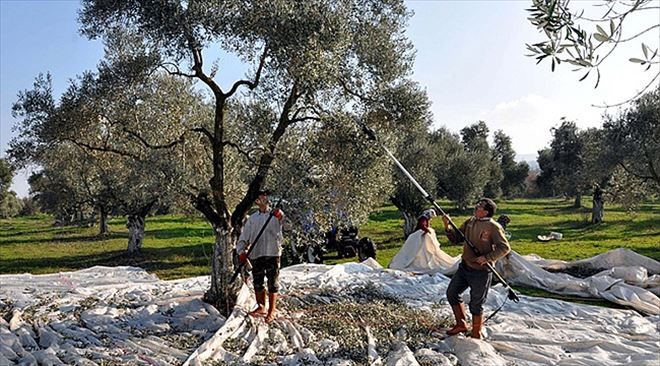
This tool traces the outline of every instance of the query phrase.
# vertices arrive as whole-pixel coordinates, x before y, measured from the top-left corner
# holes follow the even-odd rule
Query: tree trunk
[[[403,231],[404,229],[404,240],[415,230],[417,222],[416,217],[408,212],[402,211],[404,218]]]
[[[143,243],[145,224],[145,219],[146,215],[143,216],[138,214],[129,214],[128,217],[127,227],[129,231],[128,246],[127,253],[135,253],[139,252],[141,248]]]
[[[603,191],[600,187],[596,187],[593,194],[592,218],[592,223],[597,224],[603,222],[604,210],[604,206]]]
[[[580,208],[582,207],[581,200],[581,194],[577,194],[575,197],[574,206],[574,208]]]
[[[238,292],[240,289],[242,282],[241,278],[237,278],[232,284],[230,280],[235,270],[233,262],[233,250],[236,238],[227,231],[221,228],[216,228],[214,252],[212,264],[211,286],[204,296],[204,301],[213,305],[225,316],[229,316],[235,306]]]
[[[100,218],[99,231],[99,235],[106,235],[110,233],[108,225],[108,212],[107,208],[103,205],[99,205]]]

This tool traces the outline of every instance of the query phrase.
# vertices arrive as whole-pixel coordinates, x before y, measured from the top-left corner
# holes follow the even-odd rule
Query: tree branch
[[[620,40],[617,42],[626,42],[634,39],[638,37],[655,28],[660,28],[660,24],[656,24],[656,25],[651,26],[635,35],[625,39]]]
[[[209,140],[212,145],[214,143],[214,139],[213,136],[210,131],[209,131],[204,127],[195,127],[197,128],[193,128],[192,131],[197,132],[199,132],[205,135]]]
[[[193,56],[193,69],[195,72],[194,76],[201,80],[204,83],[211,89],[216,97],[220,97],[224,98],[224,94],[219,86],[214,80],[204,73],[202,68],[203,64],[203,60],[202,55],[200,49],[191,47],[191,51]]]
[[[229,141],[224,141],[222,145],[225,146],[230,146],[234,148],[241,154],[245,156],[248,161],[256,165],[258,163],[250,156],[250,152],[257,150],[259,149],[257,148],[253,149],[248,152],[242,150],[240,146],[236,144]]]
[[[185,133],[181,135],[178,139],[169,143],[162,145],[153,145],[151,144],[139,134],[124,127],[123,131],[140,141],[145,147],[156,150],[157,149],[167,149],[177,145],[183,142],[184,140]]]
[[[373,103],[377,102],[375,100],[358,93],[349,88],[345,81],[346,80],[344,80],[340,78],[339,81],[341,85],[345,92],[364,101],[371,102],[369,103]]]
[[[123,151],[105,146],[106,147],[99,147],[88,144],[74,140],[75,139],[65,138],[64,141],[68,141],[78,146],[94,151],[107,152],[116,154],[122,156],[131,158],[135,160],[140,160],[140,156],[124,151]]]
[[[250,90],[254,90],[258,85],[268,51],[268,47],[266,46],[260,58],[259,64],[257,70],[254,81],[242,80],[237,81],[232,87],[230,91],[225,94],[224,97],[227,98],[231,97],[237,90],[241,85],[245,85],[249,87]]]
[[[207,193],[202,192],[192,197],[192,202],[195,208],[202,213],[211,224],[216,228],[220,227],[221,223],[221,218],[215,210],[209,198]]]
[[[180,71],[179,66],[174,63],[170,62],[166,62],[161,64],[156,68],[163,68],[168,74],[172,75],[185,76],[183,77],[193,78],[197,76],[195,74],[191,74],[185,73]],[[174,71],[171,70],[165,65],[174,67]]]
[[[654,178],[651,176],[647,176],[638,174],[633,171],[626,166],[623,162],[619,162],[618,165],[622,167],[624,170],[624,171],[633,176],[640,179],[645,180],[651,180]]]
[[[660,70],[650,81],[647,85],[643,88],[634,96],[624,101],[615,104],[609,105],[610,104],[598,105],[592,104],[593,107],[604,108],[606,108],[620,106],[629,102],[636,99],[644,93],[655,81],[657,79],[660,77]]]
[[[284,105],[276,128],[271,137],[268,145],[268,149],[261,157],[255,176],[249,185],[246,194],[236,207],[231,217],[231,222],[233,227],[239,227],[242,221],[253,202],[257,197],[258,191],[262,188],[275,156],[274,154],[277,144],[291,122],[289,118],[290,113],[300,95],[298,92],[298,83],[294,82],[289,95]]]

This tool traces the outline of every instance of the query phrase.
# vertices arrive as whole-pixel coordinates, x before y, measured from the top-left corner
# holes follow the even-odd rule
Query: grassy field
[[[124,252],[127,246],[127,231],[123,217],[110,220],[111,235],[97,236],[98,227],[54,227],[49,216],[0,220],[0,273],[30,273],[39,274],[75,270],[97,265],[128,265],[139,266],[163,279],[171,279],[209,274],[213,240],[213,233],[208,224],[200,218],[176,216],[148,217],[142,254],[128,257]],[[569,207],[573,201],[546,199],[541,200],[516,200],[500,202],[497,214],[507,214],[512,219],[507,230],[512,234],[511,243],[514,250],[521,254],[535,253],[546,258],[569,260],[585,258],[620,247],[625,247],[660,261],[660,203],[644,204],[633,214],[620,207],[606,206],[605,223],[598,225],[590,225],[590,208],[574,209]],[[360,227],[360,237],[371,237],[378,246],[377,261],[385,267],[402,245],[402,217],[393,206],[385,206],[373,212],[368,223]],[[461,252],[461,246],[450,246],[442,233],[442,221],[438,218],[432,221],[443,249],[452,256]],[[558,231],[564,235],[562,240],[543,243],[536,240],[536,235]],[[469,213],[450,209],[448,213],[458,225],[468,217]],[[329,257],[326,264],[350,261]],[[452,206],[447,202],[439,202],[443,208]]]

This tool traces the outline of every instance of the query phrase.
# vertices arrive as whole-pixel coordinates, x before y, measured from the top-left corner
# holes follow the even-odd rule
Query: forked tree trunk
[[[99,231],[99,235],[106,235],[110,233],[108,225],[108,212],[107,208],[103,205],[100,205],[99,208],[100,216]]]
[[[242,280],[239,276],[232,284],[230,281],[235,269],[232,261],[236,238],[226,230],[219,228],[215,230],[215,238],[214,253],[212,261],[212,265],[211,286],[204,296],[204,301],[213,305],[225,316],[229,316],[235,305],[238,293],[241,287]]]
[[[145,224],[145,216],[132,214],[133,215],[128,215],[127,227],[129,231],[128,244],[128,253],[136,253],[140,251],[143,243]]]
[[[403,210],[404,222],[403,226],[404,234],[404,240],[407,239],[410,234],[414,231],[416,227],[417,221],[414,215],[411,214],[404,211]]]

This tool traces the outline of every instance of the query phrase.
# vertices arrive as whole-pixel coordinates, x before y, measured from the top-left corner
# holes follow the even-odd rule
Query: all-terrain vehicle
[[[360,261],[365,260],[370,257],[375,259],[377,250],[376,245],[371,239],[366,237],[360,239],[358,236],[358,228],[352,225],[341,229],[334,228],[326,233],[326,247],[327,251],[336,250],[338,258],[351,258],[357,255]]]

